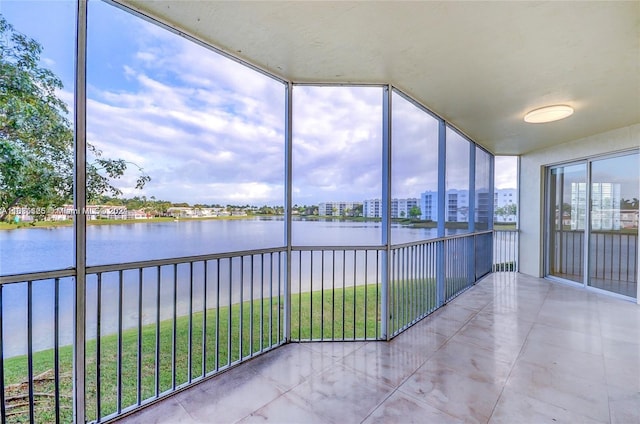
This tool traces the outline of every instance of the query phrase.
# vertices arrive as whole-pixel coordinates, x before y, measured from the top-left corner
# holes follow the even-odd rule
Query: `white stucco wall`
[[[520,272],[537,277],[542,277],[544,272],[543,240],[544,174],[544,167],[548,165],[640,147],[640,123],[631,126],[618,129],[572,141],[550,148],[529,153],[521,157],[519,186],[520,190],[520,209],[519,227],[521,231],[520,237],[519,264]]]

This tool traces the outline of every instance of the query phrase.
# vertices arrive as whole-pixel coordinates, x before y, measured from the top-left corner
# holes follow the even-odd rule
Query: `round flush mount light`
[[[573,114],[574,110],[573,108],[567,105],[553,105],[551,106],[547,106],[535,109],[527,113],[524,117],[524,121],[528,123],[547,123],[563,119]]]

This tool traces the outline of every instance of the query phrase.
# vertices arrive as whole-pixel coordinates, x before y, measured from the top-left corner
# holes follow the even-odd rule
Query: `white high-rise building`
[[[318,205],[318,215],[323,216],[351,216],[354,212],[355,208],[363,204],[359,202],[334,202],[323,202]]]
[[[391,218],[409,218],[411,211],[414,207],[419,207],[420,202],[418,198],[405,198],[401,199],[391,199]],[[363,213],[364,217],[373,218],[382,218],[382,203],[381,199],[368,199],[363,202]]]
[[[469,195],[468,190],[461,190],[451,189],[446,192],[446,200],[445,211],[446,221],[451,222],[467,222],[469,218]],[[421,220],[438,221],[438,191],[426,191],[421,194]]]
[[[445,214],[447,222],[469,222],[469,194],[468,190],[461,190],[451,189],[446,192],[446,197]],[[495,211],[499,208],[503,208],[508,205],[515,205],[517,210],[517,189],[499,189],[494,191],[494,218],[496,222],[516,222],[517,217],[516,213],[505,215],[495,215]],[[421,194],[420,204],[421,214],[421,220],[438,221],[438,195],[437,191],[426,191]],[[476,203],[476,221],[487,221],[488,202],[487,193],[477,192],[475,201]]]
[[[591,183],[591,230],[617,230],[621,229],[621,215],[620,211],[621,193],[621,188],[620,184],[610,183]],[[570,223],[572,230],[584,230],[584,225],[587,208],[587,204],[586,183],[571,183],[571,200]]]
[[[368,199],[363,202],[363,216],[367,218],[378,218],[382,216],[382,203],[381,199]]]
[[[518,193],[517,189],[498,189],[494,191],[494,218],[495,222],[509,223],[513,223],[517,221],[517,214]],[[510,204],[516,206],[512,210],[517,213],[496,213],[500,210],[507,208]]]

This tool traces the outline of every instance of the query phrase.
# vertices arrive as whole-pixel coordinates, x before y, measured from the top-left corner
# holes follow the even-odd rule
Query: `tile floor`
[[[260,422],[283,423],[624,423],[640,423],[640,305],[564,285],[516,274],[498,273],[490,276],[446,306],[389,342],[307,343],[286,345],[135,414],[122,419],[120,423],[249,423]]]

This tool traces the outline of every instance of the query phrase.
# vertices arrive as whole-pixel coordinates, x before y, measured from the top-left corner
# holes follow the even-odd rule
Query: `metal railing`
[[[491,266],[491,231],[390,246],[292,247],[290,254],[285,247],[277,248],[86,267],[85,294],[84,397],[82,401],[87,421],[105,422],[126,414],[289,341],[385,340],[399,334],[474,284]],[[74,269],[0,277],[0,410],[5,422],[69,422],[73,420],[73,381],[75,374],[73,336],[77,314],[74,310],[75,274]],[[388,317],[383,316],[383,301],[387,301]],[[385,286],[384,269],[388,270],[388,282]],[[290,269],[288,292],[286,272]],[[290,340],[285,332],[290,327]]]
[[[591,278],[607,281],[622,282],[635,282],[638,274],[637,266],[638,248],[638,234],[602,231],[594,231],[590,234],[591,254]]]
[[[0,410],[3,422],[69,422],[72,418],[72,399],[71,380],[73,369],[71,346],[73,329],[73,290],[75,283],[71,269],[44,273],[32,273],[17,277],[4,277],[0,289]]]
[[[445,262],[445,302],[448,302],[459,294],[473,284],[474,280],[470,280],[469,273],[469,262],[472,258],[470,255],[473,249],[473,237],[457,237],[444,240]]]
[[[493,236],[493,259],[492,272],[519,272],[519,267],[518,259],[519,255],[519,230],[495,230]]]
[[[88,267],[86,280],[85,415],[89,421],[103,422],[138,408],[284,343],[283,321],[285,248],[252,251],[112,265]],[[72,270],[4,277],[0,288],[0,403],[5,421],[68,422],[73,420],[71,390],[73,373],[71,336],[74,323]],[[48,343],[39,338],[52,329],[53,339]],[[1,331],[7,328],[7,317],[11,325],[11,337]]]
[[[255,355],[284,343],[283,322],[283,277],[285,248],[278,248],[168,260],[87,268],[87,368],[86,385],[89,389],[86,401],[86,415],[89,420],[103,421],[220,372]]]
[[[389,282],[390,300],[390,314],[389,331],[392,337],[399,334],[460,294],[469,288],[491,270],[491,261],[492,231],[474,233],[403,244],[394,246],[391,250],[391,274]],[[445,265],[439,268],[439,263]]]
[[[380,317],[382,247],[372,246],[345,247],[295,247],[292,252],[291,339],[297,341],[312,341],[375,340],[380,338]]]
[[[406,244],[394,247],[391,251],[391,276],[389,284],[390,296],[390,331],[393,336],[397,335],[429,314],[439,307],[437,293],[437,274],[436,270],[438,249],[442,244],[442,240]]]
[[[589,234],[590,252],[590,278],[602,282],[612,282],[635,283],[637,276],[638,235],[634,233],[625,233],[617,231],[593,231]],[[553,232],[553,240],[554,246],[551,264],[551,274],[561,276],[583,276],[584,268],[585,230],[558,230]]]

